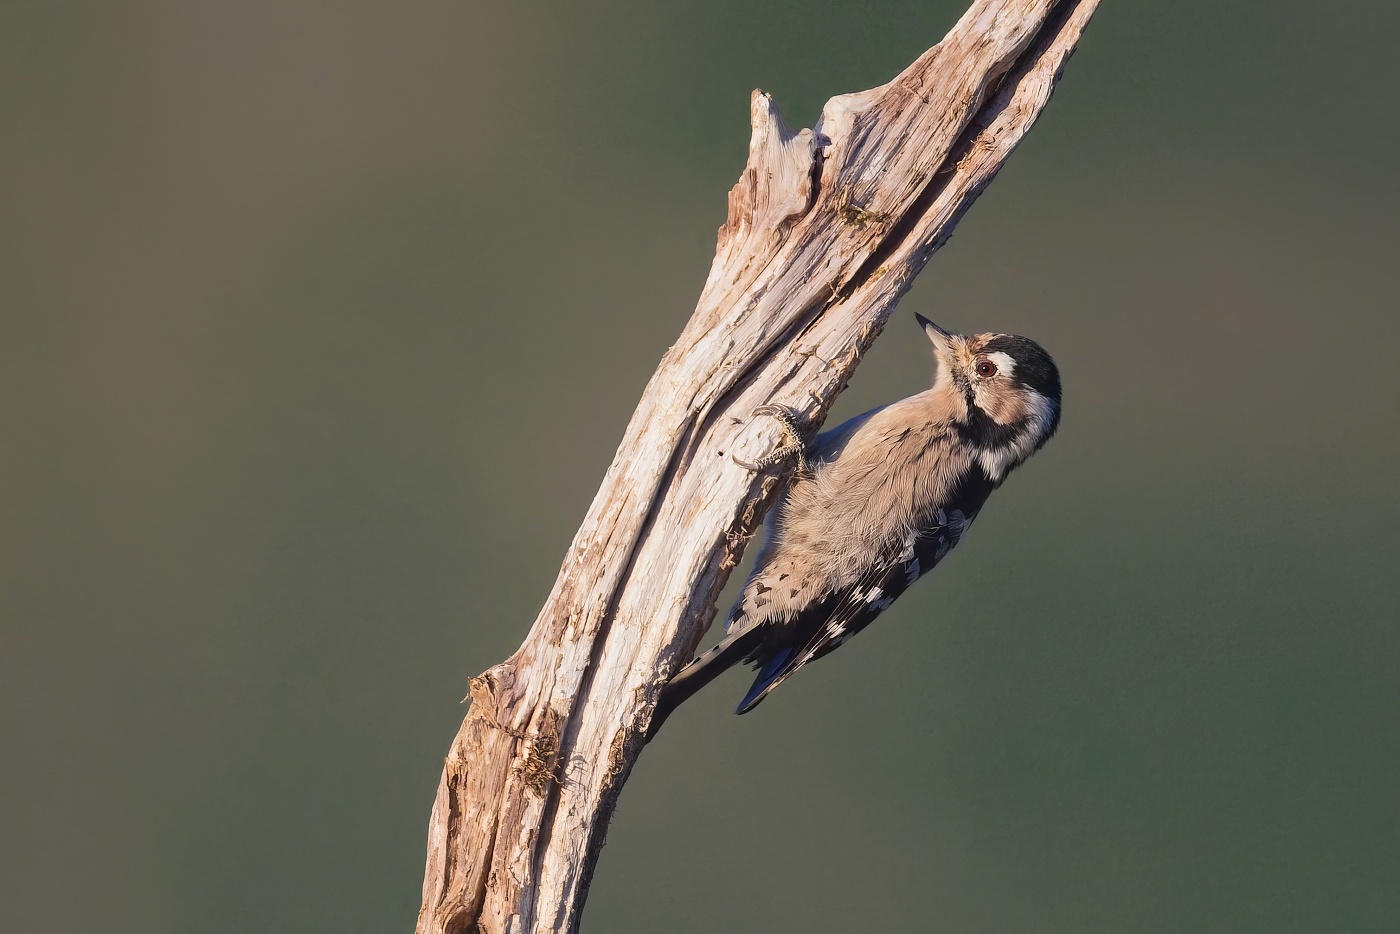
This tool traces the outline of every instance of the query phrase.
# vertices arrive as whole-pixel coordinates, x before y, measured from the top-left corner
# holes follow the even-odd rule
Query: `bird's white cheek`
[[[1043,431],[1053,424],[1057,410],[1057,403],[1037,392],[1031,392],[1026,400],[1025,404],[1030,418],[1038,421],[1039,430]]]
[[[993,449],[984,449],[979,453],[978,460],[984,472],[993,482],[999,482],[1009,467],[1016,461],[1019,452],[1015,448],[1007,447],[1000,447]]]

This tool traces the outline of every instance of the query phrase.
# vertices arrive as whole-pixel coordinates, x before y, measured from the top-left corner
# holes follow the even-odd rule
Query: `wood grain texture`
[[[517,653],[471,681],[471,706],[448,754],[433,807],[418,932],[574,932],[615,800],[640,750],[653,704],[666,677],[688,660],[715,613],[715,601],[779,481],[772,473],[754,475],[730,456],[754,460],[778,444],[780,429],[772,419],[748,420],[753,407],[771,401],[793,408],[814,432],[914,277],[1037,119],[1098,0],[977,0],[945,38],[885,86],[830,99],[815,128],[792,134],[784,127],[768,95],[754,92],[749,163],[731,193],[712,268],[693,316],[652,377],[533,628]]]

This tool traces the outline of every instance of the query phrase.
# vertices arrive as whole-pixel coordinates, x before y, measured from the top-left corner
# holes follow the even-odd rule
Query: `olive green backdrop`
[[[735,3],[10,2],[0,7],[0,922],[11,932],[373,932],[409,930],[418,905],[427,812],[468,680],[521,642],[651,371],[694,307],[747,142],[748,91],[772,90],[792,125],[810,125],[827,96],[884,82],[952,25],[964,0]],[[728,715],[747,679],[730,674],[677,714],[637,766],[612,826],[586,917],[585,931],[1378,932],[1400,930],[1400,541],[1396,145],[1400,14],[1392,3],[1105,2],[1045,118],[920,279],[840,403],[836,418],[923,388],[930,368],[913,310],[952,328],[1021,331],[1044,342],[1064,370],[1067,409],[1060,435],[997,495],[958,554],[843,651],[795,678],[750,717]]]

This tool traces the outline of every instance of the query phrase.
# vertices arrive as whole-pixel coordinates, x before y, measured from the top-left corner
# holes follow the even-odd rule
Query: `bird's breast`
[[[858,575],[865,563],[916,534],[946,521],[955,491],[971,460],[949,441],[949,433],[935,424],[887,426],[874,421],[845,443],[837,456],[819,460],[812,474],[791,483],[777,517],[779,539],[787,550],[794,550],[820,562],[839,579]]]

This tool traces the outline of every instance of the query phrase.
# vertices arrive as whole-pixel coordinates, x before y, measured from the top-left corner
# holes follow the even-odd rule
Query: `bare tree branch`
[[[559,932],[577,929],[589,882],[617,796],[641,748],[653,704],[666,677],[689,658],[714,615],[716,600],[778,481],[736,465],[731,454],[754,460],[777,444],[779,428],[772,420],[748,421],[753,407],[768,401],[786,405],[817,426],[916,275],[1036,121],[1098,0],[977,0],[947,36],[887,85],[830,99],[815,129],[788,133],[765,93],[754,92],[749,164],[732,190],[714,261],[696,311],[647,386],[607,475],[565,558],[557,582],[525,642],[513,656],[470,681],[472,705],[446,759],[429,827],[427,863],[418,932]]]

